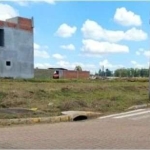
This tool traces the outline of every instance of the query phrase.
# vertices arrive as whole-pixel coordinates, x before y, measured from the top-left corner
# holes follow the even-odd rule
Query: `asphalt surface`
[[[150,149],[150,109],[140,109],[135,111],[119,114],[112,115],[98,118],[93,120],[89,120],[78,122],[72,122],[49,124],[45,124],[29,125],[9,127],[4,127],[0,128],[0,149]]]

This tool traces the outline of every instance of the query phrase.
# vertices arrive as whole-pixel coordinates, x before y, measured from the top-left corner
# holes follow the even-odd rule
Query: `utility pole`
[[[102,67],[102,78],[104,79],[105,74],[104,71],[104,64]]]
[[[149,102],[150,100],[150,59],[149,61]]]
[[[150,55],[148,56],[149,60],[149,89],[148,96],[150,102]],[[150,18],[149,20],[149,26],[150,24]]]

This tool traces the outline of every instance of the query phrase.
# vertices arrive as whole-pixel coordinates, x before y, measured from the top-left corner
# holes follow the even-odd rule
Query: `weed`
[[[81,110],[100,111],[106,113],[117,112],[122,111],[133,105],[148,103],[148,84],[147,79],[138,79],[130,80],[126,79],[104,80],[66,80],[61,79],[57,80],[49,79],[29,79],[25,80],[21,79],[13,80],[15,79],[1,79],[1,88],[4,91],[0,91],[0,108],[11,108],[15,107],[24,108],[36,108],[45,113],[41,114],[31,114],[31,116],[38,116],[45,115],[43,116],[59,115],[61,111],[72,110]],[[0,114],[0,119],[4,115],[5,118],[9,118],[20,117],[18,114],[12,114],[14,115],[6,114]],[[51,103],[54,105],[50,106],[47,104]],[[25,115],[21,117],[26,117]]]
[[[4,98],[6,97],[7,93],[3,92],[0,91],[0,101]]]

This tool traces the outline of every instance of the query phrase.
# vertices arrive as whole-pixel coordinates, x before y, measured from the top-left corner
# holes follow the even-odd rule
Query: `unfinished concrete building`
[[[14,17],[16,18],[12,18],[5,20],[7,21],[0,21],[0,77],[17,78],[33,78],[34,76],[34,61],[33,52],[34,54],[33,47],[33,19],[29,19],[20,17]]]

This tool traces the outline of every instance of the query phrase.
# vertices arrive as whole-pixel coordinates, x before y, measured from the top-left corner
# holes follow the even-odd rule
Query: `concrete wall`
[[[33,52],[33,33],[27,30],[23,30],[19,28],[4,26],[0,26],[0,29],[4,29],[4,47],[0,47],[0,77],[4,77],[21,78],[32,78],[34,77]],[[10,61],[11,62],[11,66],[6,66],[6,61]]]
[[[37,78],[43,79],[46,78],[44,79],[53,78],[53,74],[55,70],[51,69],[53,70],[47,69],[34,69],[34,77]]]

